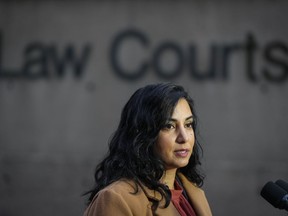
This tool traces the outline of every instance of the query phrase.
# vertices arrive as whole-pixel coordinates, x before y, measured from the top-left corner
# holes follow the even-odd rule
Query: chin
[[[177,168],[182,168],[187,166],[189,164],[187,163],[180,163],[182,164],[177,164],[176,166],[176,164],[172,167],[179,169]]]
[[[189,161],[188,162],[179,164],[178,168],[182,168],[187,166]]]

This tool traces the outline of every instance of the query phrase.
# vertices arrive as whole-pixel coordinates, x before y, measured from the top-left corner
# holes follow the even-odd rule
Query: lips
[[[176,156],[179,157],[187,157],[189,152],[189,150],[187,149],[182,149],[174,151]]]

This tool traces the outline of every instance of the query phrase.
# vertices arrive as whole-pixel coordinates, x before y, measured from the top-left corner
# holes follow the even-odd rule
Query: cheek
[[[192,147],[193,148],[195,144],[195,136],[193,132],[191,134],[190,140],[190,144]]]
[[[191,140],[193,147],[195,143],[195,137],[193,133]]]
[[[154,152],[159,155],[161,156],[162,155],[170,149],[170,139],[166,136],[160,136],[157,140],[157,141],[155,145]]]
[[[191,133],[191,141],[192,139],[194,143],[195,141],[195,136],[194,129]]]

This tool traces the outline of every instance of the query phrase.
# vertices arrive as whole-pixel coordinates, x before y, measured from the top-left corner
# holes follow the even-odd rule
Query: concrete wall
[[[117,125],[122,107],[130,96],[137,88],[150,83],[171,81],[185,86],[195,100],[200,122],[202,142],[204,148],[203,169],[206,173],[205,189],[215,216],[231,215],[236,216],[285,215],[282,211],[274,208],[259,196],[259,191],[267,181],[281,179],[288,180],[287,138],[288,116],[288,45],[287,14],[288,4],[285,0],[271,1],[91,1],[44,1],[0,1],[0,216],[81,215],[85,207],[85,198],[80,195],[92,186],[94,167],[107,150],[107,141]],[[144,65],[148,65],[141,75],[140,67]]]

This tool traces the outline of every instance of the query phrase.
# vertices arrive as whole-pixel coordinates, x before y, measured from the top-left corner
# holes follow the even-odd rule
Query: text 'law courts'
[[[138,29],[126,29],[126,30],[118,32],[111,36],[109,47],[109,53],[107,60],[111,66],[107,71],[112,69],[112,73],[124,80],[130,81],[137,80],[144,78],[147,73],[155,73],[156,76],[162,79],[170,80],[180,78],[184,73],[188,73],[191,80],[200,81],[208,81],[219,80],[228,81],[233,74],[230,72],[233,67],[231,60],[232,57],[240,54],[243,56],[244,75],[248,81],[255,82],[262,80],[273,83],[282,83],[288,80],[288,46],[285,42],[277,40],[272,40],[264,44],[259,43],[256,36],[251,32],[243,34],[243,41],[236,41],[232,43],[219,42],[207,43],[207,47],[205,61],[200,64],[200,54],[205,51],[199,49],[199,44],[192,42],[182,46],[179,41],[171,40],[164,40],[155,44],[149,34]],[[67,73],[71,72],[76,79],[80,79],[85,75],[88,64],[92,61],[96,61],[93,57],[94,52],[98,51],[97,56],[104,52],[94,48],[93,41],[82,44],[80,48],[71,43],[63,44],[41,42],[40,40],[31,42],[25,45],[22,54],[22,64],[12,68],[6,66],[2,59],[6,56],[4,50],[9,50],[9,46],[4,49],[5,39],[5,34],[0,31],[0,79],[14,78],[36,79],[64,78]],[[129,49],[129,53],[133,53],[133,48],[136,44],[137,50],[136,54],[139,51],[143,54],[135,56],[137,64],[132,67],[121,57],[126,55],[125,50]],[[257,59],[261,59],[262,65],[257,65]],[[130,43],[134,44],[131,49]],[[165,65],[168,60],[169,66]],[[18,50],[15,52],[22,52]]]

